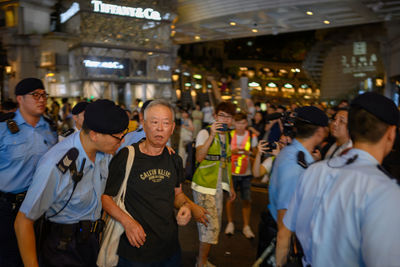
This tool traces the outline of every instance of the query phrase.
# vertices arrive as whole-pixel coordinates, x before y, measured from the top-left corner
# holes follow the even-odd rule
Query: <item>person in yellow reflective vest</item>
[[[243,227],[242,232],[246,238],[254,238],[255,236],[250,226],[251,200],[251,191],[250,191],[252,175],[251,166],[252,157],[256,154],[257,141],[257,137],[248,130],[247,129],[248,123],[246,114],[242,113],[239,113],[234,116],[234,122],[235,130],[231,131],[231,153],[232,151],[231,161],[232,181],[236,192],[240,191],[242,201],[242,205]],[[226,208],[228,223],[225,230],[225,234],[234,234],[233,209],[234,201],[228,200],[226,203]]]

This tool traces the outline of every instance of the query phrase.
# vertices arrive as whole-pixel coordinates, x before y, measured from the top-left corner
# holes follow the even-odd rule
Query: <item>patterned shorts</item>
[[[214,244],[218,244],[218,238],[221,227],[222,212],[223,204],[223,194],[222,190],[217,190],[216,195],[204,194],[193,190],[194,201],[197,205],[201,206],[207,210],[209,214],[207,215],[208,223],[207,227],[200,223],[197,223],[199,234],[199,240],[204,243]]]

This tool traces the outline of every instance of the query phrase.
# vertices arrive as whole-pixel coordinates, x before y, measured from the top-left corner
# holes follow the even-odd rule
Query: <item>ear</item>
[[[88,136],[89,134],[90,140],[93,140],[91,141],[96,142],[98,140],[99,134],[100,133],[95,132],[91,130],[90,129]]]
[[[388,127],[387,132],[387,137],[389,141],[394,143],[394,142],[396,138],[396,126],[394,125],[392,125]]]
[[[172,125],[171,135],[174,131],[175,127],[175,120]]]
[[[23,98],[23,96],[21,95],[17,95],[16,98],[17,102],[20,103],[22,102]]]

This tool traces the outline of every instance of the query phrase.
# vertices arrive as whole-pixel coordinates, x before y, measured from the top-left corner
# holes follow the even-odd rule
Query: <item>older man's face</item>
[[[146,119],[145,117],[143,128],[146,134],[146,140],[150,142],[153,145],[157,147],[161,147],[165,146],[168,141],[174,130],[175,125],[172,113],[169,108],[161,105],[151,107],[149,110],[146,110]]]

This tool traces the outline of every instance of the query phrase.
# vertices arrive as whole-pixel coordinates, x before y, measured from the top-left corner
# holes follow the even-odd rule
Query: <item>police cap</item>
[[[73,108],[71,112],[73,115],[77,115],[84,111],[85,111],[86,108],[89,103],[85,101],[83,101],[78,103],[73,107]]]
[[[15,95],[24,95],[34,91],[37,89],[44,89],[44,86],[41,80],[36,78],[26,78],[22,80],[16,85],[15,91]]]
[[[373,92],[368,92],[354,98],[351,103],[351,107],[359,107],[367,111],[375,116],[382,121],[390,125],[399,125],[399,112],[394,102],[388,98],[380,94]]]
[[[88,105],[85,110],[84,119],[84,123],[89,129],[99,133],[108,134],[114,134],[122,132],[128,128],[129,119],[126,113],[123,109],[116,105],[112,101],[104,99],[100,99]]]
[[[328,126],[328,118],[326,114],[321,110],[318,108],[314,106],[304,106],[306,107],[301,107],[296,109],[297,117],[300,121],[303,121],[313,125],[321,126],[326,127],[324,126]]]

